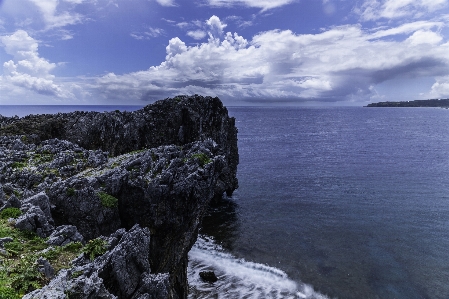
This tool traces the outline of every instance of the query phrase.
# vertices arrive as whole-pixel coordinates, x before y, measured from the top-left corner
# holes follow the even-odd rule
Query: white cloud
[[[219,7],[243,6],[258,8],[262,9],[264,11],[278,7],[284,6],[298,1],[296,0],[208,0],[209,5]]]
[[[210,19],[206,21],[206,23],[209,28],[208,34],[209,34],[210,39],[218,39],[223,36],[223,31],[224,29],[227,25],[221,22],[221,21],[217,16],[213,15]]]
[[[185,22],[179,22],[181,23],[177,23],[176,26],[182,29],[183,28],[189,27],[190,25],[189,23]]]
[[[61,2],[58,0],[29,0],[37,6],[40,11],[48,29],[66,26],[76,24],[81,22],[83,17],[79,14],[70,12],[69,8],[64,11],[58,11],[58,7],[61,8]],[[64,2],[74,5],[80,4],[84,1],[80,0],[65,0]]]
[[[409,41],[411,45],[415,46],[421,44],[428,44],[435,45],[440,43],[443,39],[440,34],[432,31],[426,30],[421,30],[414,32],[407,40]]]
[[[50,73],[57,65],[39,56],[38,49],[38,42],[28,35],[27,31],[19,30],[11,35],[2,36],[0,40],[5,50],[8,54],[13,56],[13,60],[9,60],[3,64],[3,74],[0,78],[2,82],[0,88],[7,89],[17,89],[17,87],[44,95],[49,95],[64,98],[70,96],[70,93],[63,90],[58,84],[54,83],[55,76]]]
[[[166,33],[165,32],[162,28],[157,28],[149,27],[146,31],[142,32],[134,32],[130,34],[130,36],[138,40],[148,40],[162,35]]]
[[[420,17],[427,12],[432,12],[447,7],[449,3],[449,0],[365,0],[362,5],[357,11],[365,21],[383,19],[381,18],[390,19],[396,19],[406,17]]]
[[[171,6],[176,6],[175,1],[173,0],[155,0],[162,6],[166,6],[170,7]]]
[[[200,40],[204,38],[207,34],[205,31],[201,30],[197,30],[193,31],[188,31],[187,34],[189,36],[196,40]]]
[[[449,76],[443,76],[445,77],[440,77],[436,79],[437,82],[431,87],[431,91],[430,92],[429,97],[434,98],[448,98],[449,96]]]
[[[166,48],[167,56],[164,62],[147,70],[123,75],[110,74],[98,79],[98,90],[107,98],[113,98],[149,100],[184,93],[199,92],[229,98],[278,98],[302,100],[308,99],[341,100],[356,98],[364,102],[373,97],[382,98],[375,90],[376,84],[399,78],[410,78],[430,76],[443,78],[434,87],[435,92],[443,92],[448,84],[449,72],[449,44],[442,39],[439,32],[442,24],[422,21],[391,28],[384,28],[373,31],[364,30],[359,26],[342,26],[333,28],[318,34],[295,34],[288,30],[275,30],[259,33],[249,41],[236,33],[223,33],[224,25],[218,17],[213,16],[207,21],[209,40],[196,46],[188,46],[178,37],[172,38]]]

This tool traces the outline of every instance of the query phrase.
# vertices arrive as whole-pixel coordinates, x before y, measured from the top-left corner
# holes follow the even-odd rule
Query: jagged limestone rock
[[[109,251],[92,262],[83,257],[78,258],[71,269],[63,270],[45,287],[25,296],[24,298],[64,298],[68,293],[78,298],[186,298],[188,293],[187,274],[187,254],[196,240],[200,223],[211,200],[220,198],[225,191],[229,196],[238,186],[236,175],[238,161],[237,132],[234,119],[230,117],[218,98],[195,96],[181,96],[160,101],[134,112],[112,112],[108,113],[80,112],[7,118],[0,116],[0,195],[3,202],[10,201],[22,208],[24,214],[15,220],[17,227],[34,231],[41,236],[50,236],[50,243],[60,245],[80,239],[76,231],[86,240],[109,235]],[[143,250],[137,257],[132,250]]]
[[[19,216],[15,221],[15,228],[23,230],[35,232],[39,236],[43,238],[50,236],[54,232],[54,227],[48,220],[48,219],[40,207],[36,206],[31,206],[24,214]]]
[[[226,157],[226,165],[216,184],[215,197],[219,199],[225,190],[229,196],[238,186],[236,175],[238,162],[237,131],[234,118],[228,116],[228,112],[219,99],[195,95],[193,96],[181,96],[156,102],[141,109],[133,112],[111,112],[105,113],[87,112],[60,113],[52,115],[32,115],[21,118],[11,117],[13,118],[0,117],[0,135],[26,135],[26,142],[35,143],[40,140],[59,139],[67,140],[86,149],[107,151],[111,156],[115,156],[137,150],[157,147],[163,145],[181,145],[210,138],[218,144],[222,155]],[[15,149],[23,149],[25,145],[21,139],[15,138],[11,146]]]
[[[80,259],[82,262],[70,269],[60,271],[56,277],[45,287],[24,296],[23,299],[52,298],[62,298],[63,294],[68,295],[72,298],[86,299],[95,298],[127,298],[131,299],[144,298],[177,298],[170,290],[170,275],[166,273],[152,274],[149,262],[150,242],[151,237],[149,229],[135,225],[127,232],[121,228],[109,239],[110,249],[103,255],[98,257],[93,261],[86,259]]]
[[[47,244],[55,246],[64,246],[72,242],[79,242],[83,244],[85,243],[84,238],[78,231],[77,227],[72,225],[63,225],[55,228],[55,229],[46,242]]]

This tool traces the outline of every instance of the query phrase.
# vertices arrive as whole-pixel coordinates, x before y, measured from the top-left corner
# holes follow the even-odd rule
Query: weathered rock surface
[[[77,227],[72,225],[64,225],[60,226],[55,228],[55,229],[49,237],[46,243],[50,245],[57,246],[64,246],[72,242],[79,242],[83,244],[85,243],[84,238],[78,231]]]
[[[25,213],[17,218],[15,222],[15,227],[19,229],[24,230],[35,232],[39,236],[43,238],[50,236],[54,232],[54,227],[41,209],[37,206],[31,206]]]
[[[65,291],[79,298],[186,298],[188,290],[187,279],[187,254],[196,240],[200,223],[211,200],[221,198],[223,192],[232,193],[237,186],[236,171],[238,162],[237,141],[237,130],[218,98],[190,97],[182,96],[155,103],[135,112],[88,113],[82,112],[52,115],[29,116],[24,118],[0,118],[0,209],[13,206],[21,209],[23,214],[14,221],[17,228],[33,231],[43,237],[49,237],[48,244],[62,246],[72,242],[88,240],[102,236],[109,236],[109,252],[91,262],[81,258],[72,269],[61,271],[47,286],[28,295],[23,298],[65,298]],[[41,261],[43,271],[50,273],[45,261]]]
[[[61,113],[53,115],[32,115],[21,118],[14,117],[8,118],[0,116],[0,135],[26,135],[26,139],[34,142],[56,138],[69,141],[86,149],[107,151],[111,157],[137,150],[157,147],[163,145],[181,145],[201,140],[212,139],[218,144],[222,155],[226,157],[227,162],[216,185],[215,196],[219,198],[225,190],[229,196],[238,186],[236,175],[238,160],[237,137],[237,130],[235,126],[235,119],[228,116],[227,110],[218,98],[196,96],[181,96],[160,101],[134,112],[110,112],[106,113],[86,112]],[[20,150],[23,145],[17,140],[13,147]]]
[[[151,267],[149,263],[150,243],[151,238],[149,229],[136,225],[127,232],[123,229],[119,230],[109,238],[110,251],[90,262],[86,257],[81,257],[75,262],[76,266],[68,270],[63,270],[45,287],[28,294],[22,298],[26,299],[49,298],[66,298],[67,294],[71,298],[128,298],[132,299],[155,298],[174,298],[176,294],[171,294],[169,273],[151,273]]]

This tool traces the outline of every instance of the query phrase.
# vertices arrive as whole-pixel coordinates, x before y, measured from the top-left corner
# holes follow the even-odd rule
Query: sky
[[[161,99],[182,94],[198,94],[206,96],[218,96],[226,105],[348,105],[361,106],[373,102],[449,98],[449,0],[0,0],[0,105],[52,104],[59,105],[145,105]]]

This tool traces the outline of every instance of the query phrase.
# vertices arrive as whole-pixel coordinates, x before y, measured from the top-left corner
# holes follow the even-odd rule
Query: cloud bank
[[[411,78],[427,76],[437,76],[438,80],[432,88],[431,94],[435,96],[447,93],[449,86],[449,44],[439,33],[445,22],[417,21],[390,28],[382,28],[375,30],[366,30],[357,25],[351,25],[334,27],[317,34],[296,34],[289,30],[273,30],[259,33],[249,41],[237,33],[225,32],[226,25],[215,15],[205,22],[208,29],[208,41],[195,46],[189,46],[178,37],[172,38],[166,48],[166,60],[159,65],[152,67],[147,70],[121,75],[110,73],[98,79],[96,85],[103,98],[153,100],[182,93],[186,94],[197,93],[216,95],[224,98],[245,99],[292,100],[297,101],[314,99],[323,101],[349,101],[354,98],[360,101],[367,101],[378,96],[374,86],[383,82],[397,78]]]
[[[82,11],[101,10],[111,6],[117,14],[118,1],[100,0],[17,0],[37,9],[33,14],[39,20],[40,31],[19,29],[0,35],[0,45],[8,57],[3,60],[3,72],[0,76],[0,91],[4,101],[15,102],[17,98],[39,99],[117,103],[139,103],[143,101],[151,101],[179,94],[205,94],[220,97],[234,103],[242,101],[299,102],[311,100],[329,102],[354,102],[361,103],[383,100],[381,85],[386,82],[427,81],[426,90],[417,92],[411,96],[426,98],[449,97],[449,45],[446,32],[449,15],[433,13],[449,7],[449,0],[364,0],[350,11],[361,23],[322,28],[317,34],[299,34],[289,30],[272,30],[260,32],[247,36],[231,31],[224,20],[232,25],[243,21],[237,16],[229,16],[223,20],[215,15],[203,21],[181,19],[181,22],[162,19],[178,31],[165,45],[165,57],[148,65],[154,65],[147,69],[129,73],[115,73],[111,72],[83,77],[58,78],[54,74],[64,64],[50,61],[39,53],[39,47],[47,44],[37,39],[43,33],[47,35],[62,35],[62,39],[71,39],[73,26],[88,22],[89,18],[74,11],[84,5]],[[213,7],[243,7],[256,8],[265,11],[291,4],[296,0],[203,0],[203,4]],[[127,37],[142,44],[149,40],[160,40],[171,34],[167,29],[148,25],[140,26],[127,33]],[[338,8],[338,0],[321,0],[326,15],[333,15]],[[176,0],[144,0],[154,4],[177,9]],[[376,28],[363,27],[363,22],[376,23]],[[19,8],[19,2],[9,2],[10,7]],[[0,26],[6,23],[0,19]],[[243,26],[233,27],[245,30]]]

